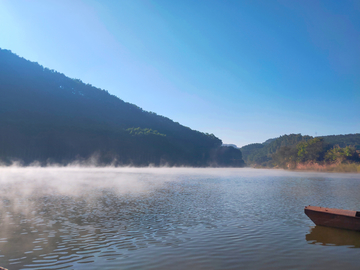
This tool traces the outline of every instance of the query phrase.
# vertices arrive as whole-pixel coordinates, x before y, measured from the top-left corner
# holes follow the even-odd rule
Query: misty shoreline
[[[282,170],[298,172],[316,172],[337,173],[360,173],[360,164],[354,163],[329,164],[308,163],[302,164],[304,163],[299,163],[295,167],[291,168],[269,167],[258,167],[256,166],[252,168],[257,169],[269,169]]]
[[[129,173],[140,173],[167,174],[171,175],[176,174],[186,174],[193,173],[210,175],[224,175],[228,174],[230,175],[240,173],[248,176],[263,175],[273,176],[286,175],[291,175],[295,173],[306,174],[313,175],[311,174],[332,175],[341,174],[352,175],[350,174],[358,175],[360,171],[338,171],[332,170],[332,171],[309,169],[289,169],[279,168],[253,167],[250,166],[246,167],[188,167],[184,166],[180,167],[161,166],[148,166],[144,167],[128,166],[100,166],[67,164],[69,165],[50,164],[46,166],[42,166],[30,165],[24,166],[17,164],[7,165],[9,166],[0,165],[0,170],[16,172],[26,171],[30,172],[58,170],[59,171],[88,171],[86,170],[104,172]],[[3,177],[0,177],[0,182]]]

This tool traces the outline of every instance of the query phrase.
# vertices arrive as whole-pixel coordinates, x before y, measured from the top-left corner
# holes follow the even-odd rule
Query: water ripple
[[[311,228],[312,224],[303,213],[303,206],[311,204],[360,210],[358,199],[359,176],[340,175],[283,173],[260,173],[244,170],[212,170],[208,171],[184,170],[161,172],[113,169],[81,169],[53,171],[39,168],[36,174],[26,171],[8,173],[10,181],[3,181],[0,192],[0,265],[12,269],[99,269],[159,269],[237,269],[241,268],[262,269],[337,269],[343,261],[347,269],[356,269],[360,260],[356,248],[360,246],[360,234],[342,234],[340,243],[337,239],[338,232]]]

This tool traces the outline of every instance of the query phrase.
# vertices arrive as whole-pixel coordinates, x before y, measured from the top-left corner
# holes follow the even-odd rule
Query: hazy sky
[[[314,136],[321,135],[360,133],[360,1],[332,0],[237,1],[219,0],[160,0],[156,1],[118,0],[0,0],[0,47],[11,51],[25,58],[108,91],[126,101],[165,116],[193,129],[214,134],[226,143],[233,143],[240,146],[291,133],[300,133]]]

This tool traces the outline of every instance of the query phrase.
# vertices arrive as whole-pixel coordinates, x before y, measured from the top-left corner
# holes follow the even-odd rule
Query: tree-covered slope
[[[223,166],[242,166],[243,162],[240,150],[229,147],[221,147],[222,141],[211,134],[202,133],[181,125],[165,117],[143,110],[135,105],[123,101],[105,91],[84,83],[79,80],[68,78],[63,74],[47,69],[36,63],[28,61],[6,50],[0,50],[0,160],[7,162],[16,159],[22,160],[27,164],[34,161],[67,163],[79,159],[86,159],[95,154],[99,157],[99,162],[105,164],[114,161],[118,164],[128,164],[143,166],[151,164],[158,165],[165,164],[169,165],[204,166],[214,165]]]
[[[253,144],[247,145],[241,148],[245,162],[249,165],[272,167],[274,166],[295,168],[298,163],[315,162],[315,163],[324,162],[328,163],[337,162],[358,162],[358,153],[360,149],[360,134],[335,135],[319,137],[314,138],[310,136],[298,134],[282,135],[278,138],[268,140],[264,143]]]
[[[239,149],[242,151],[245,162],[249,165],[253,164],[256,165],[266,166],[270,165],[272,158],[272,154],[274,154],[280,147],[294,145],[301,141],[306,141],[312,138],[309,136],[303,136],[300,134],[292,134],[288,135],[284,135],[274,139],[270,139],[265,142],[261,144],[260,143],[252,144],[244,146]]]
[[[358,150],[360,150],[360,133],[358,133],[356,134],[336,135],[323,136],[324,141],[330,144],[331,145],[337,145],[342,148],[348,146],[353,146]]]

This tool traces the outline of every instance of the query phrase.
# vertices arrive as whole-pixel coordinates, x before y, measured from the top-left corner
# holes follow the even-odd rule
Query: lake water
[[[239,169],[201,169],[69,168],[0,168],[0,265],[10,270],[17,269],[315,269],[360,269],[360,233],[316,226],[308,219],[303,210],[305,205],[309,205],[360,210],[360,175],[346,174],[302,173],[271,170]]]

